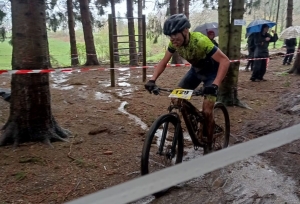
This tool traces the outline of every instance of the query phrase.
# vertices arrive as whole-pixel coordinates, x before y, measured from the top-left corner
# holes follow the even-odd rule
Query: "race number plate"
[[[170,95],[169,96],[169,97],[174,98],[186,99],[189,100],[191,98],[193,91],[194,90],[186,89],[174,89]]]

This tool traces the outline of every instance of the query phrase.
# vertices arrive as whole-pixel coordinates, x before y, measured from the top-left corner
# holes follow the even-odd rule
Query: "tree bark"
[[[128,24],[129,42],[129,56],[130,62],[129,64],[134,66],[138,64],[137,61],[136,43],[135,36],[134,22],[133,15],[133,0],[127,0],[127,10]]]
[[[273,16],[274,10],[273,10],[275,2],[274,0],[270,0],[269,3],[270,7],[269,18],[270,22],[271,20],[274,21],[274,14]],[[273,19],[271,19],[272,16]]]
[[[80,10],[82,22],[84,37],[86,49],[86,57],[87,61],[86,61],[85,65],[89,66],[90,65],[99,65],[99,64],[96,53],[94,41],[92,26],[90,15],[89,5],[89,1],[87,0],[79,0],[80,6]]]
[[[218,13],[219,31],[219,47],[226,55],[228,52],[229,36],[228,38],[230,23],[230,5],[228,0],[221,0],[223,1],[219,1]]]
[[[280,0],[278,0],[277,5],[276,22],[275,20],[276,24],[275,29],[275,33],[277,33],[278,24],[278,20],[280,7]],[[273,48],[276,48],[276,42],[273,43]]]
[[[16,74],[12,76],[11,86],[10,113],[8,120],[2,129],[3,131],[0,137],[0,145],[4,145],[13,143],[16,147],[20,143],[36,141],[40,141],[49,144],[51,140],[64,140],[67,136],[69,132],[59,127],[52,115],[51,106],[51,102],[49,86],[49,74]],[[45,1],[37,0],[25,1],[11,0],[12,20],[12,33],[13,55],[12,66],[13,70],[36,69],[45,69],[49,68],[49,62],[47,33],[46,28]]]
[[[287,3],[286,5],[285,1],[281,1],[280,17],[280,34],[286,26],[286,18],[287,12],[286,14],[287,10]]]
[[[188,19],[189,19],[189,8],[190,0],[185,0],[184,7],[184,12]]]
[[[177,0],[170,0],[169,4],[170,3],[169,7],[170,5],[170,15],[177,14],[178,10],[177,12]],[[173,64],[178,64],[182,63],[182,60],[178,53],[179,52],[175,52],[172,57],[171,62]]]
[[[74,30],[75,24],[74,20],[73,5],[73,1],[71,0],[67,0],[67,5],[68,21],[69,35],[70,39],[70,43],[71,61],[71,65],[73,65],[74,66],[79,64],[79,62],[77,50],[76,40],[75,29]]]
[[[114,58],[115,62],[119,63],[120,59],[118,54],[116,53],[119,53],[118,46],[118,40],[117,33],[118,35],[117,28],[117,24],[115,8],[115,0],[110,0],[111,6],[111,10],[113,21],[113,32],[114,38],[113,36],[114,45],[113,43],[114,51],[114,55],[115,53]]]
[[[178,13],[184,13],[184,0],[178,0]]]
[[[293,18],[293,0],[288,0],[287,11],[286,26],[287,29],[289,27],[292,26]]]
[[[222,51],[231,59],[239,59],[240,57],[242,26],[238,26],[234,25],[234,19],[243,19],[244,11],[244,0],[232,0],[231,18],[231,22],[229,25],[229,15],[230,7],[228,0],[224,2],[223,0],[221,4],[219,0],[219,28],[220,46]],[[239,100],[237,95],[237,88],[239,68],[240,62],[234,62],[236,63],[231,63],[227,74],[220,88],[220,91],[218,96],[218,100],[229,106],[237,105],[240,106],[244,106]]]

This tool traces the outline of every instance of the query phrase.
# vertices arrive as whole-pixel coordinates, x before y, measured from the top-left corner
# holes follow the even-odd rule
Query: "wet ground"
[[[54,143],[54,149],[50,149],[40,144],[26,144],[13,151],[11,147],[0,147],[0,181],[6,189],[0,188],[0,202],[11,203],[61,203],[134,178],[139,177],[139,167],[141,151],[146,131],[159,115],[166,112],[169,101],[167,96],[158,96],[150,95],[143,89],[142,70],[123,69],[116,72],[117,83],[115,88],[110,87],[109,72],[99,71],[67,73],[51,73],[51,82],[52,106],[54,114],[61,126],[69,129],[74,133],[70,143]],[[290,144],[234,164],[190,181],[175,186],[165,195],[159,198],[149,196],[134,203],[291,203],[300,203],[298,196],[299,182],[299,142]],[[234,145],[298,123],[300,97],[298,76],[288,76],[282,73],[289,67],[278,66],[282,59],[275,59],[270,61],[266,77],[269,81],[257,83],[249,81],[250,72],[244,72],[242,64],[239,79],[239,98],[250,106],[252,110],[235,107],[228,108],[230,114],[232,134],[230,145]],[[157,82],[161,86],[168,88],[175,87],[178,81],[188,68],[168,68]],[[202,149],[195,151],[185,133],[185,161],[202,156]],[[4,124],[8,116],[9,105],[4,100],[0,100],[0,125]],[[10,76],[0,75],[2,88],[9,88]],[[192,100],[200,109],[201,105],[198,98]],[[151,75],[153,70],[149,69],[147,75]]]

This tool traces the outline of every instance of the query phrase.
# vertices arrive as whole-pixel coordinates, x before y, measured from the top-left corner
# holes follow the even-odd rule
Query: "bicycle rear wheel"
[[[143,147],[141,159],[141,175],[145,175],[182,162],[183,154],[183,135],[181,126],[177,115],[173,114],[166,114],[159,117],[152,125],[147,133]],[[153,195],[159,196],[167,190],[165,190]]]
[[[225,148],[227,148],[229,144],[230,130],[230,121],[228,112],[224,104],[220,103],[216,103],[214,107],[214,119],[215,123],[213,139],[213,150],[216,151]]]

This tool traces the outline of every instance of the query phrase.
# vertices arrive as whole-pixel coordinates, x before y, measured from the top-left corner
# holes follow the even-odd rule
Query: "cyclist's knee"
[[[213,112],[213,106],[209,105],[205,106],[204,104],[203,106],[203,112],[206,117],[208,116],[212,116]]]

